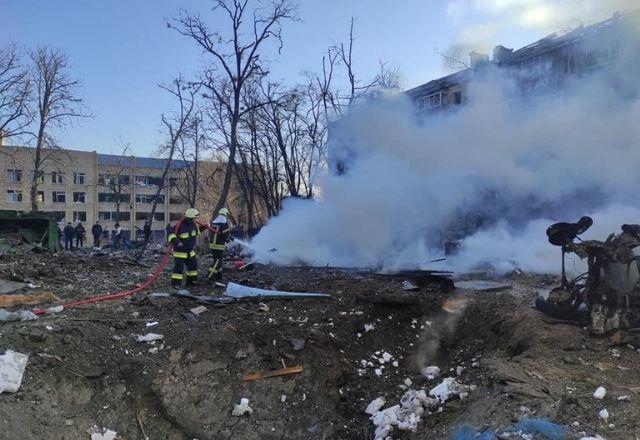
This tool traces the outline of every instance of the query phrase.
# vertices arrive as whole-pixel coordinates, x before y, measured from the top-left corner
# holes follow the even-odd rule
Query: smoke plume
[[[558,271],[560,251],[547,243],[544,229],[555,221],[574,221],[586,213],[593,216],[595,224],[586,237],[603,239],[623,223],[640,223],[640,107],[637,58],[639,37],[635,30],[624,40],[618,61],[606,69],[587,75],[576,76],[561,87],[520,93],[519,82],[495,68],[468,84],[469,102],[456,111],[421,117],[403,96],[357,108],[330,128],[330,160],[346,166],[343,175],[331,170],[319,179],[321,197],[317,200],[287,200],[281,214],[271,220],[253,242],[258,261],[288,264],[299,262],[319,266],[375,267],[390,270],[409,267],[432,268],[430,261],[443,255],[443,241],[461,239],[459,254],[447,262],[455,270],[468,270],[487,264],[502,272],[518,267],[535,272]],[[465,227],[472,232],[455,236],[455,231]]]

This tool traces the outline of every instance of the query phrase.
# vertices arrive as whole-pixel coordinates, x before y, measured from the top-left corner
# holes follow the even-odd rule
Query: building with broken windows
[[[523,95],[536,91],[546,91],[560,88],[570,80],[608,66],[612,66],[615,60],[622,55],[627,57],[629,53],[639,54],[640,10],[623,14],[617,13],[607,20],[588,26],[580,26],[563,34],[553,33],[525,47],[515,50],[500,45],[495,47],[491,58],[487,55],[475,52],[471,53],[466,68],[452,74],[428,82],[404,92],[414,102],[419,112],[428,113],[454,110],[468,101],[468,85],[472,80],[496,73],[507,75],[514,80],[517,87]],[[629,43],[636,45],[628,48]]]
[[[79,222],[91,226],[98,220],[106,231],[113,231],[117,222],[121,225],[126,238],[136,239],[136,232],[140,233],[145,221],[150,218],[154,200],[157,204],[152,224],[154,233],[159,239],[164,236],[164,228],[167,223],[179,220],[190,203],[191,196],[185,170],[193,164],[182,161],[172,162],[167,178],[162,177],[166,160],[144,157],[113,155],[65,149],[48,149],[37,189],[37,200],[38,210],[48,213],[58,222]],[[24,147],[0,146],[0,187],[3,193],[0,199],[0,210],[31,212],[30,192],[34,165],[34,148]],[[195,206],[208,216],[215,202],[217,185],[221,184],[223,164],[214,162],[201,162],[199,174],[204,182],[199,182],[199,193]],[[242,204],[238,203],[232,188],[230,199],[232,212],[242,219]],[[160,186],[160,194],[156,201],[156,194]]]

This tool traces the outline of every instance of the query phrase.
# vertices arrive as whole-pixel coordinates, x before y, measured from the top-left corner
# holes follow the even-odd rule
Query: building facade
[[[515,50],[500,45],[493,48],[493,56],[472,52],[469,58],[468,67],[452,74],[426,83],[406,91],[406,95],[413,101],[418,111],[426,114],[437,112],[454,110],[468,101],[468,85],[473,80],[493,74],[506,75],[515,82],[523,96],[532,92],[558,89],[572,79],[604,67],[611,66],[621,54],[630,59],[637,59],[640,49],[638,32],[640,28],[640,10],[626,13],[617,13],[607,20],[586,27],[580,26],[562,35],[551,34],[525,47]]]
[[[122,227],[125,238],[135,240],[141,233],[144,222],[150,218],[158,187],[162,188],[158,199],[152,226],[155,238],[163,239],[165,225],[179,220],[190,205],[185,198],[185,192],[181,190],[181,168],[188,165],[180,161],[172,162],[167,178],[162,178],[166,160],[144,157],[112,155],[65,149],[46,149],[42,175],[37,186],[37,198],[38,210],[48,213],[61,224],[83,222],[89,237],[92,224],[99,222],[105,231],[113,231],[117,222]],[[0,185],[3,194],[0,200],[0,210],[31,211],[30,193],[33,173],[35,148],[0,146]],[[209,193],[198,198],[197,206],[208,217],[211,207],[202,205],[202,200],[214,197]],[[223,166],[215,162],[205,162],[205,168],[213,169]]]

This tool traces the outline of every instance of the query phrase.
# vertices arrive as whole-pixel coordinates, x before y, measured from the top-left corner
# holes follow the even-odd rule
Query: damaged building
[[[531,44],[516,50],[500,45],[494,47],[492,56],[476,52],[471,52],[466,68],[441,78],[435,79],[405,92],[420,113],[429,114],[445,111],[451,111],[466,103],[469,98],[468,86],[471,81],[493,73],[505,74],[514,79],[521,93],[525,96],[535,91],[552,91],[562,88],[572,79],[613,65],[616,60],[623,52],[621,41],[640,22],[640,10],[627,13],[615,13],[610,19],[588,26],[580,26],[564,34],[553,33]],[[636,53],[640,46],[630,49]],[[635,41],[640,41],[635,34]]]

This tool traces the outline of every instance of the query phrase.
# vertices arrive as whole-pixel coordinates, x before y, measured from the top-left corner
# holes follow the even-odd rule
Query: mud
[[[253,300],[213,308],[196,316],[188,311],[199,304],[184,298],[152,298],[145,293],[131,298],[67,311],[35,321],[0,324],[0,349],[11,349],[31,355],[19,393],[0,395],[0,439],[89,439],[92,426],[111,428],[124,439],[157,439],[373,439],[373,427],[363,409],[380,395],[395,403],[405,391],[399,387],[409,377],[415,386],[429,388],[438,383],[421,378],[420,367],[437,364],[445,375],[456,376],[456,367],[464,367],[459,382],[478,386],[465,401],[448,401],[442,412],[425,417],[416,433],[394,431],[394,439],[449,439],[454,428],[465,422],[481,428],[509,426],[524,417],[546,417],[567,427],[571,438],[598,433],[609,440],[640,438],[640,354],[632,344],[611,348],[605,340],[593,339],[581,328],[551,321],[530,307],[538,291],[553,285],[553,278],[522,274],[501,280],[513,286],[496,294],[459,290],[449,294],[425,291],[403,292],[402,279],[331,269],[256,267],[250,271],[226,272],[227,280],[260,288],[332,294],[329,300],[268,301],[266,307]],[[45,255],[4,256],[0,263],[0,278],[33,282],[39,287],[31,291],[51,291],[63,301],[133,286],[151,272],[158,256],[148,257],[149,268],[133,266],[112,257],[65,253],[57,256]],[[300,374],[248,382],[240,381],[241,375],[297,365],[304,367]],[[361,360],[370,360],[376,351],[391,353],[399,367],[387,363],[379,378],[371,367],[362,368]],[[240,398],[248,398],[254,413],[240,417],[230,415]],[[153,344],[136,343],[135,336],[149,332],[163,334],[164,339]],[[168,274],[148,292],[169,292]],[[223,290],[202,284],[191,292],[221,294]],[[591,397],[597,386],[605,386],[608,395],[601,401]],[[598,412],[605,407],[611,415],[607,423],[598,419]],[[446,300],[456,300],[452,313],[442,310]],[[617,401],[620,395],[630,395],[630,401]],[[155,321],[160,323],[151,329],[144,324]]]

